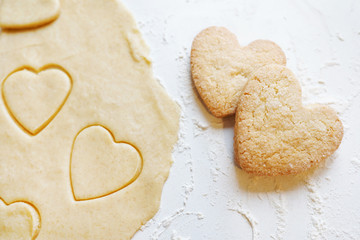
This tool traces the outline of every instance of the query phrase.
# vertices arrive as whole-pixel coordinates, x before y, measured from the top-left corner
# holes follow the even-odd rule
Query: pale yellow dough
[[[45,24],[49,23],[54,20],[59,16],[60,11],[60,7],[59,0],[0,0],[0,27],[4,28],[15,29],[20,29],[37,27]]]
[[[25,31],[2,31],[0,35],[0,77],[1,83],[0,122],[0,198],[4,200],[0,205],[0,239],[73,240],[89,239],[93,240],[130,239],[137,230],[157,212],[164,183],[168,175],[172,160],[171,153],[177,138],[179,119],[179,109],[153,76],[148,50],[131,15],[121,4],[114,0],[103,1],[99,0],[82,1],[72,0],[60,0],[61,14],[55,22]]]
[[[141,171],[142,163],[141,155],[135,147],[128,143],[122,142],[115,142],[110,132],[101,126],[90,126],[82,131],[75,139],[72,152],[70,168],[70,174],[74,197],[76,200],[84,200],[106,196],[127,186],[133,182],[139,175]]]
[[[2,91],[4,102],[7,107],[9,112],[14,119],[24,130],[33,135],[39,133],[55,116],[65,102],[71,90],[71,81],[69,77],[66,73],[59,69],[49,67],[39,72],[38,74],[30,69],[23,69],[10,74],[3,82]]]
[[[37,211],[34,207],[27,203],[23,202],[16,202],[9,204],[7,204],[0,199],[0,240],[31,240],[36,238],[39,232],[40,226],[40,217]]]

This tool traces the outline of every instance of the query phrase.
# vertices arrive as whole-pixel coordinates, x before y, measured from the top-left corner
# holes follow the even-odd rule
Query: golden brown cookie
[[[284,65],[286,64],[286,56],[279,46],[272,42],[267,40],[256,40],[245,47],[241,47],[238,42],[236,36],[224,27],[209,27],[198,34],[193,41],[191,53],[191,67],[192,77],[196,87],[202,99],[209,110],[215,117],[224,117],[235,113],[239,96],[250,74],[257,69],[262,66],[274,63]]]
[[[301,87],[298,81],[290,70],[283,66],[277,65],[268,65],[257,70],[248,82],[241,94],[236,114],[234,145],[236,162],[244,171],[257,175],[287,175],[300,173],[318,164],[332,154],[340,145],[343,134],[343,127],[334,110],[326,106],[314,105],[303,107],[301,96]]]

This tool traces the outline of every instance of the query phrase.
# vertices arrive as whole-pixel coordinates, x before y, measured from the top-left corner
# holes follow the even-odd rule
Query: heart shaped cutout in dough
[[[15,202],[10,204],[6,204],[0,197],[0,239],[15,239],[32,240],[36,238],[39,233],[41,224],[40,221],[40,216],[38,210],[33,206],[27,203],[23,202]]]
[[[29,67],[22,68],[13,72],[3,81],[2,92],[3,98],[8,111],[12,117],[24,131],[32,135],[36,135],[50,123],[65,103],[71,91],[72,85],[72,81],[69,74],[63,69],[57,66],[47,66],[38,71]]]
[[[60,11],[60,5],[59,0],[0,0],[0,27],[7,29],[20,29],[33,28],[41,26],[51,22],[57,19],[59,15]]]
[[[241,47],[238,42],[236,36],[224,27],[209,27],[198,34],[193,41],[191,53],[191,71],[193,80],[199,94],[205,104],[211,113],[217,117],[224,117],[235,113],[239,96],[251,73],[262,66],[275,63],[285,65],[286,61],[285,55],[279,46],[272,42],[267,40],[256,40],[245,47]]]
[[[133,145],[126,142],[117,141],[110,131],[99,125],[95,125],[86,128],[79,133],[75,139],[72,150],[70,166],[70,178],[74,199],[78,201],[89,200],[104,197],[120,190],[126,187],[135,181],[139,176],[142,170],[143,162],[140,151]]]
[[[241,94],[236,114],[234,145],[236,162],[243,170],[256,175],[287,175],[300,173],[318,164],[331,155],[340,145],[343,134],[343,126],[336,113],[330,107],[319,105],[311,105],[303,108],[301,96],[301,86],[291,71],[284,66],[276,65],[269,65],[261,68],[256,71],[248,82]]]

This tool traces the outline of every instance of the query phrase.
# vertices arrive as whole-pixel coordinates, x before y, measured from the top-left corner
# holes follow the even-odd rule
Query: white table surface
[[[229,240],[238,239],[360,239],[360,51],[360,0],[329,1],[281,0],[277,1],[257,0],[124,0],[124,3],[133,14],[151,51],[154,73],[171,97],[179,103],[182,109],[182,115],[178,145],[174,149],[174,163],[163,191],[161,207],[157,215],[135,235],[134,240],[157,239]],[[303,87],[303,98],[305,103],[325,103],[336,109],[342,119],[345,129],[344,139],[338,151],[320,167],[310,174],[293,177],[252,177],[233,165],[233,118],[217,119],[209,114],[201,102],[192,84],[189,68],[189,56],[192,40],[199,31],[211,25],[225,26],[238,36],[240,44],[245,45],[256,39],[270,39],[280,45],[286,53],[289,67],[297,76]]]

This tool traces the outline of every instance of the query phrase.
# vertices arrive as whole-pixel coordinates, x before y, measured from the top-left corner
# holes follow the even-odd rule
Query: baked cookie
[[[252,72],[262,66],[274,63],[284,65],[286,64],[286,56],[279,46],[272,42],[267,40],[256,40],[245,47],[241,47],[238,42],[236,36],[224,27],[209,27],[198,34],[193,41],[191,53],[191,71],[193,80],[201,98],[211,113],[217,117],[224,117],[235,113],[240,93]]]
[[[234,144],[236,162],[244,171],[257,175],[267,175],[271,176],[296,174],[315,166],[328,157],[339,147],[343,136],[343,127],[334,110],[326,106],[314,105],[303,107],[301,96],[301,87],[298,81],[290,70],[283,66],[277,65],[269,65],[256,70],[242,91],[236,113]]]

